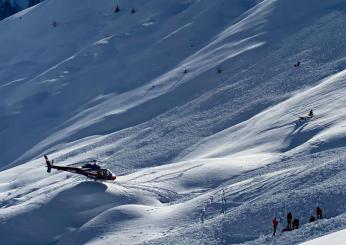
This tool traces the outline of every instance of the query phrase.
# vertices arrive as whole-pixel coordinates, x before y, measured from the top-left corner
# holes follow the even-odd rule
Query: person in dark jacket
[[[290,211],[287,215],[287,229],[290,230],[292,229],[292,219],[293,217]]]
[[[118,5],[117,5],[114,11],[114,13],[116,13],[120,11],[120,9]]]
[[[292,223],[292,230],[300,228],[299,227],[299,220],[295,218]]]
[[[321,208],[319,207],[317,207],[316,210],[317,219],[323,219],[323,218],[322,214],[323,216],[323,212]]]
[[[311,223],[315,221],[316,220],[314,216],[311,215],[309,219],[308,223]]]

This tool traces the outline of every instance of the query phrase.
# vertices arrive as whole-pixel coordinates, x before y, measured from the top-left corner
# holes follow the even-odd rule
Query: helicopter
[[[108,181],[109,180],[114,181],[117,177],[108,169],[101,168],[101,166],[97,165],[98,160],[93,160],[71,164],[66,166],[62,166],[56,165],[54,164],[54,160],[50,161],[47,155],[44,155],[45,160],[46,162],[47,172],[51,174],[51,169],[57,169],[55,170],[65,171],[82,175],[94,180]]]

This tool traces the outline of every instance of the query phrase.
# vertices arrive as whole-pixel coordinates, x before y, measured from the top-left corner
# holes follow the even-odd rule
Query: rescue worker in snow
[[[118,5],[117,5],[114,11],[114,13],[116,13],[120,11],[120,9]]]
[[[276,234],[277,227],[279,222],[275,219],[277,218],[275,216],[273,220],[272,219],[273,232],[273,236],[277,235]]]
[[[317,219],[323,219],[322,215],[323,213],[322,209],[319,207],[317,207],[316,210]]]
[[[293,231],[295,229],[299,229],[299,219],[294,219],[292,225]]]
[[[292,219],[293,217],[290,211],[287,215],[287,229],[290,230],[292,229]]]
[[[314,116],[312,108],[309,112],[308,116],[311,117],[313,117]]]
[[[315,221],[315,218],[312,214],[309,219],[308,223],[311,223]]]

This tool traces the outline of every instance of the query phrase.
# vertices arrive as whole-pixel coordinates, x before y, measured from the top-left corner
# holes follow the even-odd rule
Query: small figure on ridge
[[[120,11],[120,9],[118,5],[117,5],[114,11],[114,13],[116,13]]]

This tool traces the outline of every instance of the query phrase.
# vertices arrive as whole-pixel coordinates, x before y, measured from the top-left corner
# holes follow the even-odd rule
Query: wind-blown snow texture
[[[310,0],[214,0],[117,0],[121,11],[114,14],[115,2],[110,0],[47,0],[35,6],[16,14],[0,22],[0,167],[0,236],[3,244],[297,244],[346,228],[346,166],[346,109],[346,44],[344,40],[346,3],[341,0],[318,1]],[[45,171],[42,155],[47,154],[61,165],[94,158],[102,160],[102,165],[119,175],[115,183],[97,183],[71,174]],[[302,222],[301,229],[271,237],[271,220],[275,215],[279,220],[279,231],[285,226],[285,215],[289,211]],[[314,245],[333,238],[334,244],[342,244],[343,231],[306,243]],[[318,205],[322,207],[326,218],[310,224],[306,221]],[[313,108],[316,118],[298,122],[297,117],[306,115]],[[299,67],[292,66],[298,61],[302,62]],[[137,13],[129,13],[133,7]]]

